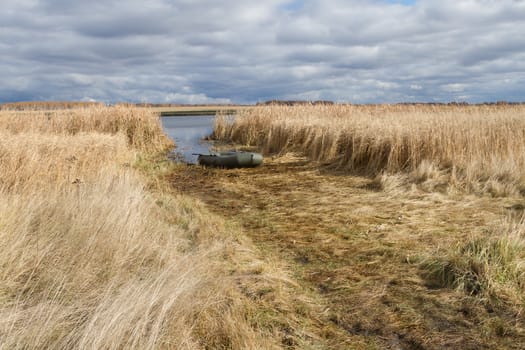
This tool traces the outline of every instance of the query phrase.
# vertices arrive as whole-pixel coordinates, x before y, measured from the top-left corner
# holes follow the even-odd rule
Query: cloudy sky
[[[478,102],[504,100],[525,102],[525,0],[184,0],[2,0],[0,15],[0,102],[36,100],[82,100],[175,103],[251,103],[272,99],[323,99],[352,103],[459,101]]]

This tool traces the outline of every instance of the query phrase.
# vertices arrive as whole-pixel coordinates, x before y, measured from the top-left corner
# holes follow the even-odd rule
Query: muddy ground
[[[423,262],[497,226],[509,215],[507,207],[513,204],[513,199],[427,193],[419,190],[384,192],[374,178],[351,175],[314,163],[295,155],[265,159],[264,165],[258,168],[225,170],[181,165],[170,176],[171,183],[179,192],[201,199],[210,210],[241,226],[244,234],[252,240],[261,256],[279,260],[296,282],[293,292],[317,303],[317,313],[297,312],[296,319],[305,318],[304,330],[291,330],[291,340],[283,340],[283,347],[300,348],[300,333],[309,334],[311,348],[342,349],[525,349],[525,338],[521,324],[504,310],[493,310],[476,296],[436,285],[424,275]]]

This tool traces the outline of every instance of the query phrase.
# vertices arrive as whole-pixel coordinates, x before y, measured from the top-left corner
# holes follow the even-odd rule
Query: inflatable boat
[[[210,155],[200,154],[198,156],[198,162],[200,165],[216,167],[230,168],[234,168],[255,167],[261,165],[263,161],[262,155],[258,153],[248,152],[244,152],[231,151],[227,152],[221,152],[209,154]]]

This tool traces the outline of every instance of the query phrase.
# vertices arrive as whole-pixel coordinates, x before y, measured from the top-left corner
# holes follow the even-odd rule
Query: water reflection
[[[213,132],[213,128],[215,116],[178,116],[176,117],[161,117],[162,125],[165,132],[168,136],[174,140],[177,146],[174,152],[178,158],[188,163],[195,164],[197,161],[197,156],[193,153],[209,154],[212,144],[202,139],[208,136]]]

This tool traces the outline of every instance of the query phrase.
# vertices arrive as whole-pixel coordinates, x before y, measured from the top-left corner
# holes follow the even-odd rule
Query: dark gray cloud
[[[439,101],[464,100],[472,102],[525,99],[525,1],[503,0],[424,0],[415,1],[351,0],[273,0],[262,1],[204,0],[93,0],[89,2],[62,0],[4,0],[0,14],[0,102],[33,99],[175,102],[199,103],[214,102],[255,102],[268,99],[327,99],[356,102]]]

